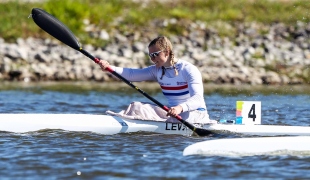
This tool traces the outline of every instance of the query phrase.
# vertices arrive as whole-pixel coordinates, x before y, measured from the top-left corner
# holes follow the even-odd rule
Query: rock
[[[196,65],[202,73],[203,81],[207,82],[241,84],[286,84],[309,83],[309,77],[310,56],[309,43],[310,25],[304,23],[298,22],[296,27],[287,26],[281,23],[277,23],[267,26],[256,23],[237,24],[236,28],[239,33],[234,40],[227,37],[220,37],[215,29],[210,26],[206,26],[203,22],[186,22],[188,26],[187,32],[181,36],[177,35],[172,35],[169,37],[173,44],[176,57],[187,61]],[[30,37],[26,39],[18,38],[15,43],[7,43],[0,37],[0,80],[40,81],[47,80],[81,80],[112,81],[116,80],[110,74],[102,72],[98,65],[79,52],[65,45],[54,38],[40,39]],[[126,32],[122,33],[117,30],[109,32],[85,21],[84,23],[88,29],[87,33],[92,33],[97,38],[112,42],[103,47],[95,47],[88,44],[82,47],[94,56],[100,59],[108,60],[111,65],[134,68],[139,68],[147,66],[151,63],[147,54],[148,50],[147,46],[150,40],[157,36],[156,33],[149,31]],[[158,26],[179,23],[173,19],[164,21],[154,20],[154,23]],[[219,23],[223,28],[232,29],[236,27],[234,27],[224,22]],[[261,35],[257,33],[261,31],[268,33]]]
[[[109,34],[108,33],[106,30],[101,30],[99,36],[100,39],[105,40],[109,40],[110,38]]]

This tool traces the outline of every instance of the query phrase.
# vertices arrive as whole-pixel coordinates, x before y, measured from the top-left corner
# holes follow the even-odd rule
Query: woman
[[[201,74],[196,66],[190,63],[179,59],[176,60],[171,43],[166,36],[160,36],[151,41],[148,47],[150,60],[155,64],[148,67],[141,69],[122,68],[113,66],[110,67],[118,73],[130,81],[134,82],[143,81],[157,81],[161,87],[164,94],[168,101],[170,109],[167,114],[167,121],[172,122],[177,122],[179,121],[172,117],[179,115],[185,120],[191,123],[210,123],[209,117],[203,95],[204,92]],[[109,66],[109,63],[104,60],[100,60],[99,64],[102,70]]]

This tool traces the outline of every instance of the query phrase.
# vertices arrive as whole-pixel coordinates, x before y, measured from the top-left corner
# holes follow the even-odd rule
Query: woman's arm
[[[187,65],[182,73],[188,84],[189,91],[190,95],[190,97],[185,103],[179,104],[182,106],[183,110],[183,112],[188,111],[195,110],[199,108],[205,108],[204,95],[204,90],[201,73],[200,72],[196,66],[192,65]]]
[[[112,66],[110,66],[110,67],[125,78],[130,81],[136,82],[145,81],[155,81],[157,80],[156,75],[156,67],[154,66],[150,66],[145,68],[139,69],[128,68],[124,68]]]

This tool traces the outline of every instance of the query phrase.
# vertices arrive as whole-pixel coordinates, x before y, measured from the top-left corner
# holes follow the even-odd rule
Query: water
[[[1,179],[143,179],[272,179],[310,179],[310,157],[301,155],[291,156],[292,155],[270,156],[266,155],[243,157],[197,156],[181,156],[184,148],[194,143],[214,138],[225,138],[223,137],[189,137],[177,135],[164,135],[148,133],[140,133],[109,135],[105,135],[87,132],[71,132],[60,130],[43,130],[41,131],[21,134],[6,132],[0,132],[0,175]],[[39,86],[3,88],[0,91],[0,113],[73,113],[104,114],[105,110],[119,111],[125,108],[132,101],[140,101],[144,102],[149,101],[138,93],[127,88],[122,87],[115,90],[106,90],[98,88],[83,88],[79,90],[79,86],[67,87],[63,89],[47,88]],[[262,118],[264,124],[277,124],[310,126],[310,115],[309,111],[310,97],[307,93],[295,94],[280,94],[271,92],[270,94],[254,93],[229,94],[209,93],[205,96],[210,116],[214,119],[226,118],[232,120],[235,116],[235,104],[237,100],[262,101]],[[165,104],[165,100],[160,93],[152,92],[150,96]]]

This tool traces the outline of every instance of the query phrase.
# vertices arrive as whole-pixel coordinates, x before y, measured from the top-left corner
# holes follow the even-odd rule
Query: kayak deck
[[[291,136],[302,135],[310,135],[310,127],[308,126],[295,126],[275,125],[252,125],[232,124],[214,124],[216,125],[211,125],[207,127],[207,129],[215,131],[221,131],[224,133],[226,133],[222,131],[225,131],[229,133],[234,132],[232,133],[237,133],[249,135],[268,136],[293,135]]]

